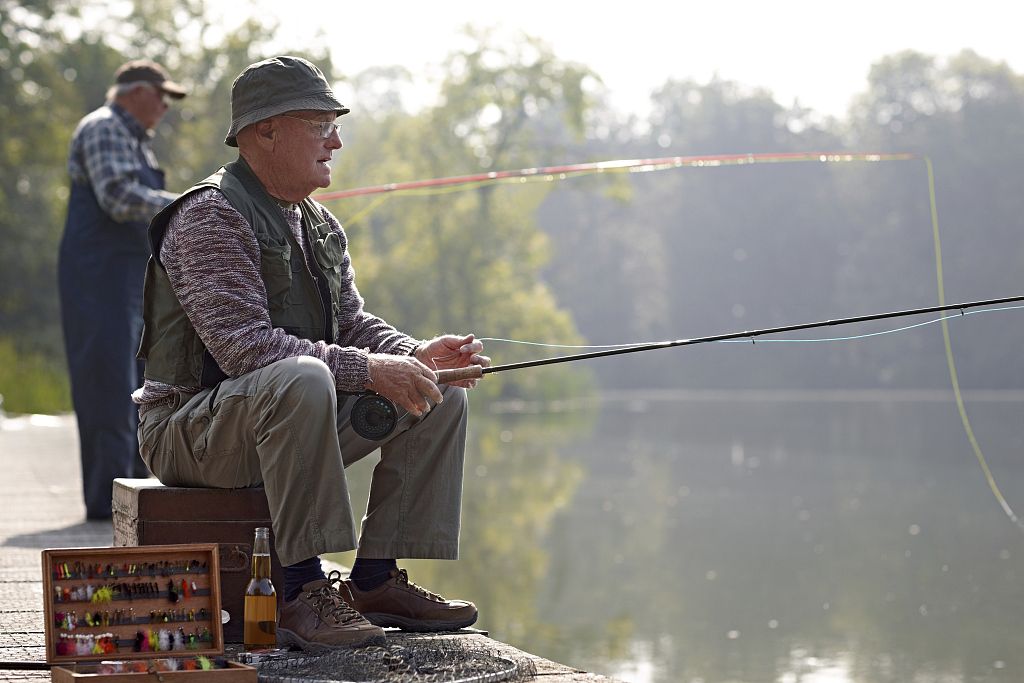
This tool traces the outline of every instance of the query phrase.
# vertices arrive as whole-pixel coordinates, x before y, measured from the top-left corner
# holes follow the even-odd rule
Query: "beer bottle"
[[[253,545],[251,579],[246,588],[244,603],[244,646],[246,650],[258,649],[276,646],[276,637],[277,603],[276,592],[271,580],[271,567],[269,529],[264,526],[255,529],[255,539]]]

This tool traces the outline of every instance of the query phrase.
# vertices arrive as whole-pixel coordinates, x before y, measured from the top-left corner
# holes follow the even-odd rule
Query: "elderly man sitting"
[[[232,83],[232,119],[225,143],[239,148],[239,158],[197,184],[157,215],[149,227],[153,256],[147,268],[141,357],[146,360],[145,384],[133,396],[139,405],[141,454],[155,475],[166,485],[228,488],[264,485],[271,512],[276,549],[284,567],[285,581],[277,631],[279,643],[313,650],[382,642],[384,625],[420,631],[453,630],[476,622],[477,610],[471,602],[445,599],[410,582],[395,558],[457,559],[467,410],[465,391],[475,379],[438,387],[434,370],[489,364],[473,335],[444,335],[425,341],[412,338],[363,309],[342,226],[309,194],[330,184],[332,153],[342,147],[337,117],[348,113],[319,69],[301,58],[282,56],[251,64]],[[399,428],[380,444],[356,436],[348,419],[355,394],[371,390],[397,403],[403,416]],[[381,446],[358,544],[347,489],[345,468]],[[319,554],[359,548],[349,580],[323,576]]]

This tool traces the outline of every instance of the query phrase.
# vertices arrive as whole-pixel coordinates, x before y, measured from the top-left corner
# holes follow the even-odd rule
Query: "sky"
[[[546,41],[559,59],[581,62],[599,74],[610,91],[612,105],[623,112],[646,113],[649,93],[670,78],[708,81],[712,76],[770,90],[783,107],[798,102],[824,115],[843,116],[852,95],[865,91],[870,66],[884,56],[908,49],[945,58],[969,47],[988,59],[1007,62],[1016,72],[1024,72],[1024,38],[1020,29],[1024,11],[1012,0],[975,0],[969,2],[934,0],[859,0],[855,3],[824,0],[741,0],[586,2],[559,0],[519,0],[515,3],[459,0],[368,2],[328,2],[324,0],[255,0],[256,8],[280,21],[279,40],[293,46],[320,27],[327,35],[336,69],[353,74],[371,66],[399,64],[421,74],[427,64],[439,64],[448,53],[459,46],[462,26],[495,27],[509,40],[523,32]]]

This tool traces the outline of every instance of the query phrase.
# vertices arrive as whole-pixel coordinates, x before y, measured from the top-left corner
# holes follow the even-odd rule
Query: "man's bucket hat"
[[[247,67],[233,82],[231,92],[232,120],[225,141],[228,146],[237,147],[236,135],[246,126],[289,111],[302,110],[335,111],[338,116],[349,113],[350,109],[341,104],[321,71],[314,65],[302,58],[290,56],[278,56],[255,63]]]

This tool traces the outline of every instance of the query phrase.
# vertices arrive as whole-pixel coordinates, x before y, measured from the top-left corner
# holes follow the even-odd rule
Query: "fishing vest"
[[[145,378],[171,385],[212,387],[227,377],[207,350],[172,290],[160,256],[161,245],[172,215],[185,198],[206,188],[218,189],[251,226],[259,246],[261,276],[267,292],[269,313],[272,325],[300,338],[331,343],[337,338],[337,311],[342,282],[342,263],[346,249],[341,236],[333,231],[313,202],[307,198],[299,204],[302,215],[302,229],[314,256],[313,263],[308,265],[302,249],[292,233],[279,205],[265,190],[246,162],[239,158],[191,188],[157,214],[149,225],[149,236],[152,255],[147,265],[143,311],[144,327],[138,358],[146,360]]]

